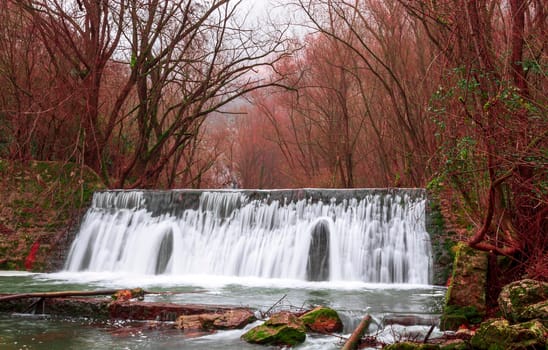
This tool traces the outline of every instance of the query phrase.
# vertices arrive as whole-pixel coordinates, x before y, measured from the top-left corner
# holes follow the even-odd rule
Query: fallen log
[[[140,288],[135,288],[133,289],[117,289],[107,290],[85,291],[68,291],[46,292],[24,293],[10,294],[4,295],[0,294],[0,302],[5,301],[34,298],[59,298],[74,297],[97,296],[112,296],[116,299],[124,292],[129,291],[127,297],[136,298],[141,298],[145,295],[173,295],[178,294],[201,293],[204,291],[171,292],[160,292],[146,291]]]
[[[22,293],[18,294],[12,294],[8,295],[0,296],[0,301],[6,301],[22,299],[33,298],[59,298],[68,297],[91,296],[98,296],[111,295],[115,294],[119,290],[100,290],[98,291],[72,291],[50,292]]]
[[[370,324],[372,319],[370,315],[366,315],[359,324],[348,339],[343,346],[341,350],[353,350],[357,349],[361,339],[364,334],[367,330]]]
[[[100,296],[115,295],[120,292],[125,290],[107,290],[85,291],[69,291],[47,292],[25,293],[12,294],[0,296],[0,302],[5,301],[24,299],[33,298],[60,298],[71,297],[94,296]],[[153,294],[159,294],[145,291],[141,289],[132,289],[128,290],[137,297],[138,295]]]

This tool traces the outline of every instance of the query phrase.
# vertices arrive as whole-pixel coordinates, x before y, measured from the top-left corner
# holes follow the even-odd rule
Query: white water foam
[[[133,275],[200,276],[248,277],[305,281],[312,232],[318,221],[329,224],[329,278],[330,282],[404,283],[425,285],[429,283],[432,260],[429,236],[425,228],[425,198],[412,198],[405,194],[372,194],[360,199],[344,200],[338,203],[333,199],[328,203],[305,200],[286,203],[249,200],[240,192],[205,192],[201,195],[199,209],[187,209],[179,216],[168,214],[156,215],[145,208],[143,192],[104,192],[95,194],[92,207],[88,211],[70,251],[65,271],[112,272]]]
[[[4,270],[0,270],[0,277],[20,277],[36,275],[36,273],[29,272],[25,271],[20,271]]]
[[[314,290],[356,291],[371,290],[409,290],[422,289],[427,290],[440,288],[435,286],[424,284],[396,283],[374,283],[355,281],[309,281],[290,279],[207,275],[151,275],[105,272],[71,272],[63,271],[61,272],[38,275],[37,278],[45,280],[49,283],[56,283],[56,280],[59,284],[74,283],[85,285],[95,285],[108,288],[133,288],[137,287],[150,288],[160,287],[165,288],[188,286],[213,290],[217,290],[233,285],[249,287],[283,289]]]

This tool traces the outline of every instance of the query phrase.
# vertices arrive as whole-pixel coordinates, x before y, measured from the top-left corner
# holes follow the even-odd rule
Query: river
[[[356,282],[307,282],[295,280],[208,276],[202,275],[174,276],[159,276],[106,273],[68,273],[34,274],[0,271],[0,293],[76,290],[86,290],[142,287],[149,291],[168,291],[176,293],[169,295],[147,295],[145,300],[180,303],[197,303],[248,306],[262,313],[282,299],[275,309],[291,309],[321,305],[332,307],[341,315],[345,328],[341,336],[347,336],[366,313],[372,314],[374,321],[368,333],[385,342],[392,342],[409,335],[423,334],[428,330],[428,326],[405,327],[396,325],[384,327],[383,319],[397,315],[413,315],[436,318],[441,311],[445,288],[426,285],[392,284],[372,284]],[[160,327],[153,324],[118,321],[107,322],[94,320],[92,314],[78,319],[67,319],[35,314],[0,314],[0,349],[203,349],[269,349],[264,347],[247,344],[239,339],[244,330],[224,331],[200,337],[190,337],[168,324]],[[339,338],[331,336],[308,336],[306,341],[296,349],[339,349],[342,343]]]

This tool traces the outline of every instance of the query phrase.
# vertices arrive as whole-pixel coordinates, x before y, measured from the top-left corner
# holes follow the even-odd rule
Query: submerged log
[[[249,308],[238,306],[215,305],[193,304],[181,304],[157,302],[117,302],[109,304],[110,318],[113,319],[149,320],[168,321],[176,321],[179,316],[186,315],[210,314],[214,313],[221,314],[234,310],[249,310],[252,312]]]
[[[186,315],[215,314],[221,317],[233,313],[244,313],[248,315],[253,315],[253,309],[239,306],[219,305],[185,304],[181,304],[158,302],[146,302],[133,299],[130,300],[124,297],[115,297],[119,295],[125,296],[132,290],[104,290],[83,292],[79,291],[69,292],[33,293],[6,295],[1,296],[0,312],[30,313],[72,317],[90,317],[96,319],[146,320],[161,321],[176,321],[179,316]],[[143,292],[147,294],[164,294],[160,293]],[[107,298],[103,297],[97,298],[93,296],[106,296],[111,296]],[[224,326],[219,320],[219,329]],[[165,294],[174,294],[168,291]]]
[[[372,319],[370,315],[366,315],[361,321],[352,334],[348,339],[343,346],[341,350],[355,350],[358,346],[362,337],[367,330],[370,324]]]

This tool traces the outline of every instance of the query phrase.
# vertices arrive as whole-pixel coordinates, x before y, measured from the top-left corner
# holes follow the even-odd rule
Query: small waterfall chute
[[[166,272],[168,268],[173,255],[173,232],[169,229],[164,235],[160,243],[160,245],[157,251],[158,252],[155,270],[155,274],[162,274]]]
[[[311,239],[309,247],[307,266],[307,279],[310,281],[324,281],[329,279],[329,250],[330,220],[325,218],[321,218],[312,224],[311,233]]]

